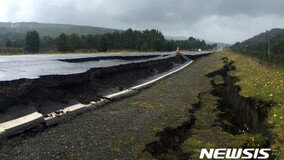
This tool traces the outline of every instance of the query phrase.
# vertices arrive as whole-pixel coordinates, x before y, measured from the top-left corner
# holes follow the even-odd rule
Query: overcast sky
[[[164,35],[175,36],[183,36],[185,37],[192,36],[215,42],[221,42],[232,43],[244,40],[268,29],[277,27],[282,29],[284,25],[284,0],[0,0],[0,21],[5,22],[34,22],[57,23],[85,25],[121,29],[133,28],[134,29],[150,29],[154,28],[162,31]]]

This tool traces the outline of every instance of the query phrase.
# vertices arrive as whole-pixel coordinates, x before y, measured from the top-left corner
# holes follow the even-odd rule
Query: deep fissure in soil
[[[218,104],[219,109],[223,112],[219,115],[219,119],[222,124],[222,128],[227,132],[234,134],[241,134],[245,131],[251,133],[261,134],[265,136],[269,136],[269,131],[267,123],[266,124],[267,118],[267,114],[269,109],[271,105],[271,102],[266,102],[244,97],[239,94],[241,90],[240,86],[234,84],[240,80],[236,77],[231,76],[227,73],[236,69],[233,60],[229,62],[227,58],[222,58],[225,64],[223,68],[207,75],[208,77],[213,78],[214,76],[221,75],[225,83],[216,85],[212,79],[211,83],[214,88],[212,95],[219,97]],[[225,120],[231,123],[231,125],[226,124],[221,122]]]
[[[183,124],[176,128],[167,128],[165,129],[161,132],[157,132],[155,135],[159,137],[159,141],[156,141],[146,145],[146,147],[145,151],[149,152],[154,157],[158,159],[165,159],[164,155],[168,154],[173,153],[180,156],[178,157],[182,160],[188,160],[190,156],[190,153],[185,153],[182,151],[181,144],[190,137],[190,130],[193,125],[194,125],[196,118],[192,115],[194,114],[190,114],[189,119],[189,120],[183,123]],[[199,102],[194,104],[193,103],[193,108],[188,110],[191,113],[193,113],[200,108],[202,102],[201,100],[201,96],[205,93],[200,93],[198,94]]]
[[[225,64],[223,68],[219,70],[213,72],[206,75],[207,77],[212,78],[218,75],[222,76],[224,83],[216,85],[212,79],[211,83],[213,90],[209,93],[213,95],[220,98],[217,102],[219,110],[223,112],[218,115],[218,120],[217,124],[221,126],[224,131],[235,135],[237,134],[241,134],[243,130],[252,133],[261,134],[267,137],[270,137],[268,127],[266,123],[267,112],[271,103],[269,102],[258,101],[254,99],[250,98],[246,98],[239,95],[241,88],[235,84],[239,79],[231,76],[227,73],[234,70],[237,68],[233,65],[233,61],[229,62],[227,58],[223,58],[224,64]],[[161,159],[166,159],[164,156],[167,154],[172,154],[174,150],[175,152],[179,152],[179,159],[189,159],[191,153],[184,153],[181,148],[182,143],[186,140],[191,136],[190,132],[191,128],[194,124],[196,118],[192,115],[202,104],[201,96],[203,93],[198,94],[199,102],[192,105],[194,109],[188,111],[191,113],[189,120],[176,128],[167,128],[160,132],[155,133],[159,138],[159,140],[146,145],[146,151],[150,153],[154,158]],[[230,125],[227,125],[227,123],[223,123],[224,120],[230,122]],[[269,146],[269,141],[267,141],[267,146]]]

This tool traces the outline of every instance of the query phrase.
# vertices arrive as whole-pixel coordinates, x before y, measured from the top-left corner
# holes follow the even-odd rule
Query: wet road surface
[[[92,68],[105,67],[116,66],[122,64],[134,63],[145,62],[151,60],[159,59],[163,59],[175,56],[175,53],[171,52],[162,52],[160,53],[118,53],[96,54],[68,54],[46,55],[26,55],[4,56],[0,56],[0,81],[8,81],[20,79],[24,78],[29,79],[35,79],[41,76],[52,75],[66,75],[86,72],[87,71]],[[115,57],[111,59],[105,59],[93,61],[89,61],[77,63],[72,63],[61,61],[59,60],[72,59],[76,59],[93,58],[95,57],[102,58],[109,57]],[[128,57],[149,56],[149,58],[139,59],[140,58],[128,60],[116,59],[116,56],[124,57]],[[183,54],[190,54],[188,55],[197,54],[205,54],[208,52],[186,52]],[[154,55],[160,55],[156,57],[150,57]]]

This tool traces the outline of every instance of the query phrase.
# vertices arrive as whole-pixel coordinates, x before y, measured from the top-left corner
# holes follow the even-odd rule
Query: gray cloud
[[[284,25],[284,0],[147,0],[79,0],[21,0],[0,0],[0,21],[10,21],[14,22],[23,21],[33,21],[55,23],[62,23],[97,26],[103,27],[123,29],[131,28],[138,29],[155,28],[161,30],[165,35],[178,36],[193,36],[212,41],[225,42],[231,43],[243,40],[271,28],[278,27],[282,28]]]

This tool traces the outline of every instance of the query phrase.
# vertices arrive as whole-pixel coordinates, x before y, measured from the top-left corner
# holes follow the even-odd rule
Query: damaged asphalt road
[[[222,68],[224,64],[219,53],[197,59],[194,63],[183,70],[167,78],[162,80],[148,89],[142,91],[138,95],[108,104],[101,108],[79,115],[67,122],[63,122],[55,126],[36,133],[29,133],[16,136],[9,139],[1,144],[0,155],[0,159],[76,159],[183,159],[194,158],[198,146],[191,142],[203,143],[209,146],[226,146],[232,140],[238,141],[239,145],[245,145],[240,140],[239,135],[234,136],[222,130],[218,125],[218,121],[220,111],[217,106],[217,102],[218,98],[210,94],[213,89],[211,84],[212,78],[205,76],[209,73]],[[170,133],[166,131],[178,132],[180,127],[183,134]],[[162,133],[167,137],[164,141],[169,140],[173,142],[160,142],[163,140]],[[205,143],[215,138],[216,142]],[[162,144],[151,147],[151,144]],[[163,148],[157,150],[157,146]]]

